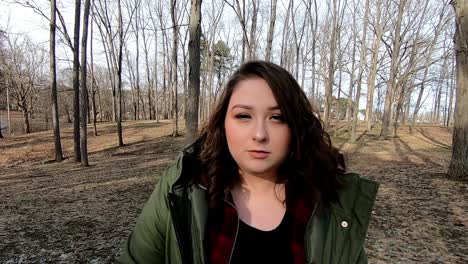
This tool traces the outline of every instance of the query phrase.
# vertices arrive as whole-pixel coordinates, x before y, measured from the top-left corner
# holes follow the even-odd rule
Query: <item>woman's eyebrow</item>
[[[246,109],[248,110],[252,110],[254,107],[247,105],[239,104],[234,105],[231,109],[240,108]],[[268,110],[276,110],[280,109],[280,108],[277,104],[276,106],[268,107]]]
[[[253,109],[253,107],[248,105],[238,104],[234,105],[231,109],[240,108],[248,109],[249,110]]]

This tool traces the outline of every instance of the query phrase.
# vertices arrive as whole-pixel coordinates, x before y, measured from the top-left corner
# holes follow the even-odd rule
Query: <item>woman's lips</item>
[[[252,151],[248,151],[249,155],[254,158],[257,159],[264,159],[268,157],[270,153],[265,151],[264,151],[250,150]]]

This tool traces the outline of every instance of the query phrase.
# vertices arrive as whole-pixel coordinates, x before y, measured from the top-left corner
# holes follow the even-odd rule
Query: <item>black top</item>
[[[286,213],[279,226],[271,231],[263,231],[250,226],[242,221],[239,221],[239,228],[231,263],[236,264],[263,263],[293,263],[293,257],[290,242],[290,222]]]

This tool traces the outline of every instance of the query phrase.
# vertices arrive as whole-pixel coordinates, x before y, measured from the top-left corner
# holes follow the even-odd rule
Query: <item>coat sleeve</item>
[[[125,244],[121,255],[118,260],[119,263],[132,264],[137,263],[141,264],[146,263],[164,263],[165,259],[166,229],[169,219],[169,211],[167,195],[168,193],[168,183],[163,176],[160,181],[156,186],[152,194],[147,202],[144,206],[134,229],[131,233]]]

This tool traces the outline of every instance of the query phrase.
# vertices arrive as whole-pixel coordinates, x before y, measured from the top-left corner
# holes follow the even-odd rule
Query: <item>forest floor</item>
[[[149,196],[160,174],[174,159],[184,144],[184,137],[172,138],[172,122],[163,120],[159,125],[152,121],[124,122],[124,140],[126,147],[116,148],[117,138],[113,124],[102,124],[98,126],[99,137],[89,136],[90,167],[84,168],[73,162],[72,130],[66,128],[62,132],[62,143],[66,160],[61,163],[50,162],[53,155],[52,131],[47,131],[0,140],[0,263],[114,263],[144,203]],[[409,134],[407,126],[399,129],[399,137],[388,140],[378,139],[378,127],[362,135],[356,144],[346,143],[347,132],[332,139],[346,153],[349,169],[381,183],[369,229],[366,247],[370,263],[465,263],[468,258],[468,184],[444,179],[451,154],[451,132],[445,128],[433,126],[418,126],[413,134]]]

